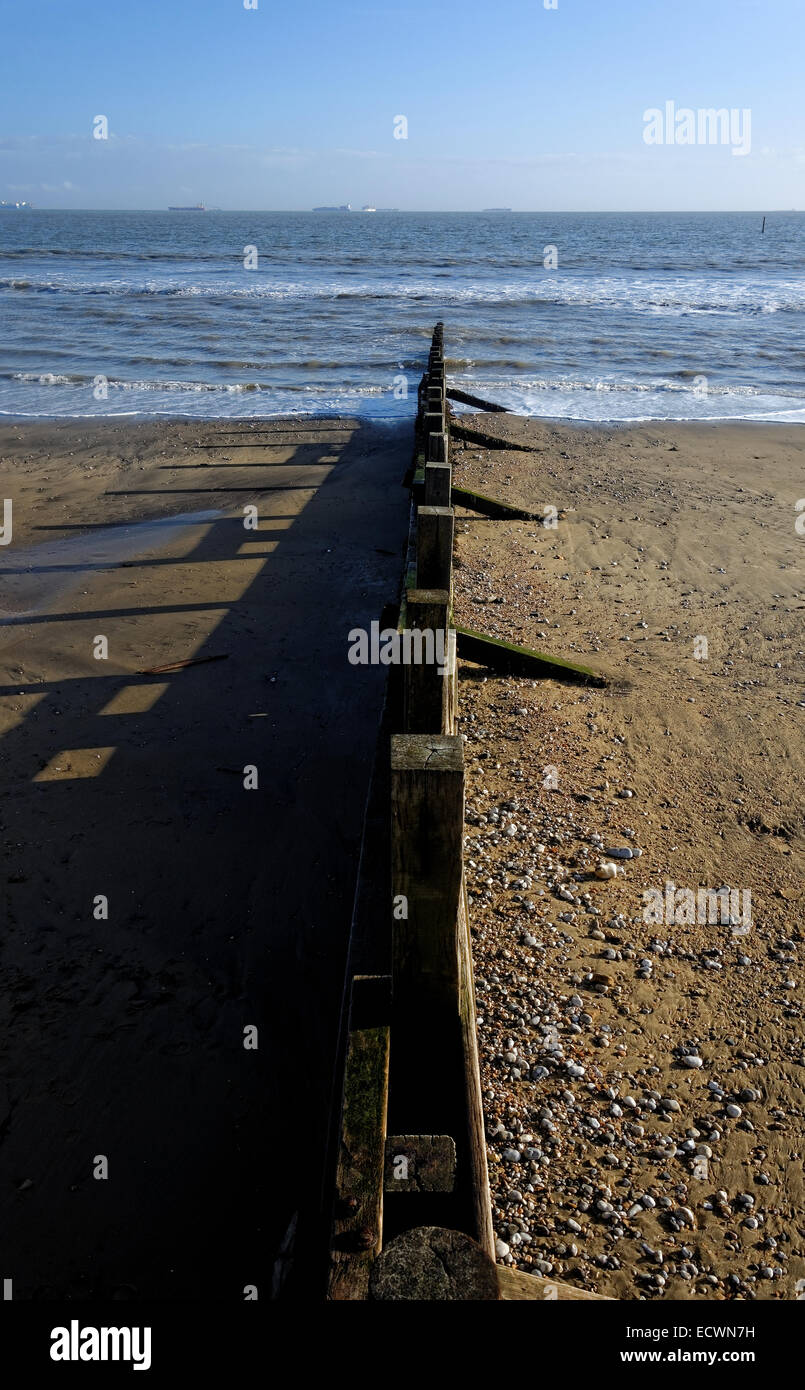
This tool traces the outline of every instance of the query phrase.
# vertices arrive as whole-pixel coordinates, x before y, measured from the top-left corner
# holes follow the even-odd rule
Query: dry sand
[[[485,414],[461,420],[523,446],[510,452],[457,443],[453,454],[456,482],[528,509],[557,508],[558,528],[457,514],[456,618],[466,626],[584,663],[610,678],[605,690],[499,677],[462,664],[460,712],[468,763],[467,857],[495,1226],[504,1260],[622,1299],[793,1298],[805,1271],[802,972],[803,740],[803,538],[795,531],[795,503],[804,493],[805,432],[781,426],[679,425],[583,429]],[[752,926],[644,922],[644,889],[730,887],[751,891]],[[609,847],[640,847],[617,878],[600,882],[593,871]],[[682,1052],[702,1057],[699,1070],[680,1063]]]
[[[0,430],[0,497],[13,499],[13,541],[0,550],[0,731],[3,930],[0,942],[0,1215],[4,1276],[14,1279],[14,1298],[242,1299],[246,1284],[268,1298],[293,1260],[302,1280],[324,1248],[316,1229],[346,946],[365,798],[382,704],[384,670],[349,666],[347,632],[372,621],[398,592],[408,500],[400,481],[410,453],[410,428],[389,430],[343,420],[9,425]],[[169,673],[141,674],[166,663],[210,655],[225,658]],[[244,529],[244,507],[258,506],[259,529]],[[257,1050],[244,1048],[244,1028],[257,1025]],[[257,789],[243,786],[246,766],[258,768]],[[94,1178],[98,1155],[108,1158],[108,1179]],[[97,637],[108,639],[108,659],[95,659]]]

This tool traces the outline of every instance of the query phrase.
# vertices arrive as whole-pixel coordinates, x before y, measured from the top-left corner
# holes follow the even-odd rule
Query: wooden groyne
[[[382,635],[400,643],[401,661],[393,666],[362,855],[362,876],[372,883],[353,925],[344,1014],[344,1043],[335,1141],[327,1297],[332,1300],[481,1300],[584,1297],[579,1291],[496,1266],[476,1033],[475,997],[463,855],[465,784],[463,740],[456,731],[458,639],[453,617],[454,494],[450,453],[451,419],[446,394],[442,324],[437,324],[419,391],[414,456],[407,478],[411,488],[409,541],[396,630]],[[497,667],[501,644],[462,632],[469,659]],[[509,669],[515,652],[530,672],[533,659],[541,676],[558,674],[550,659],[508,645],[503,654]],[[562,675],[588,681],[592,673],[563,664]]]

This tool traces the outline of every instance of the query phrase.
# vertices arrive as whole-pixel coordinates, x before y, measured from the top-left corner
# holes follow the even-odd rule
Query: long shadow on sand
[[[0,952],[0,1214],[3,1277],[14,1279],[14,1298],[235,1299],[251,1284],[266,1299],[278,1286],[278,1250],[295,1228],[292,1286],[304,1294],[317,1271],[312,1236],[316,1226],[343,970],[363,809],[381,706],[384,671],[347,664],[347,632],[376,618],[397,588],[407,515],[401,479],[408,445],[407,434],[356,426],[349,436],[334,421],[340,459],[290,519],[285,496],[272,517],[270,498],[290,485],[256,463],[253,496],[267,529],[245,532],[239,512],[206,521],[191,554],[61,567],[71,590],[46,611],[0,626],[4,698],[20,697],[19,721],[0,742],[6,792],[1,817],[6,902]],[[226,659],[160,675],[137,675],[137,668],[165,662],[165,631],[171,632],[175,659],[226,654]],[[184,563],[202,584],[201,601],[173,601],[171,583]],[[97,632],[109,637],[110,662],[85,659]],[[104,599],[124,580],[133,582],[131,606]],[[77,674],[51,678],[67,642]],[[204,586],[204,573],[222,576],[220,598]],[[92,916],[98,895],[108,897],[108,920]],[[258,1027],[258,1049],[244,1048],[244,1028]],[[244,788],[245,767],[258,768],[258,789]],[[87,610],[72,602],[77,581],[85,583]],[[152,630],[162,644],[153,664],[147,658]],[[1,559],[10,573],[15,563],[12,545]]]

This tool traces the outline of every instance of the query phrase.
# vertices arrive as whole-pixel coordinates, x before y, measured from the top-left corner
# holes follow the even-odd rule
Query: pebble
[[[622,1235],[632,1246],[645,1237],[650,1274],[632,1268],[634,1251],[621,1257],[634,1297],[651,1300],[689,1281],[688,1297],[756,1297],[755,1281],[782,1279],[784,1259],[760,1240],[784,1223],[786,1212],[763,1204],[778,1201],[776,1166],[762,1173],[766,1150],[745,1148],[745,1178],[757,1195],[752,1206],[735,1191],[712,1192],[713,1146],[725,1165],[735,1158],[731,1145],[760,1141],[766,1119],[753,1068],[763,1065],[737,1034],[718,1063],[706,995],[717,973],[722,982],[734,965],[753,967],[751,957],[730,950],[728,922],[720,950],[665,927],[650,939],[630,888],[631,860],[656,850],[633,845],[647,833],[620,823],[637,813],[615,810],[613,801],[628,789],[605,784],[606,753],[593,797],[584,793],[581,814],[570,805],[543,815],[542,806],[477,800],[468,819],[483,831],[470,842],[478,901],[493,907],[501,885],[508,890],[499,907],[500,925],[481,916],[474,925],[485,969],[482,996],[486,1027],[485,1113],[504,1120],[498,1131],[488,1129],[493,1170],[496,1255],[507,1265],[536,1273],[540,1263],[564,1279],[574,1258],[573,1278],[592,1290],[601,1271],[619,1268],[613,1254]],[[790,990],[798,947],[771,930],[772,976],[758,983],[781,1015],[795,1016]],[[639,1014],[659,1013],[673,975],[684,994],[692,980],[694,1004],[661,1014],[648,1052],[632,1051],[627,1034],[640,1029]],[[709,1224],[722,1219],[729,1244],[724,1253],[699,1247],[696,1226],[706,1210]],[[708,1079],[685,1085],[682,1068],[724,1074],[724,1083]],[[619,912],[593,880],[618,880]],[[748,1112],[761,1133],[743,1135]],[[598,832],[588,823],[608,803]],[[799,1063],[801,1046],[787,1048],[791,1063]],[[791,1124],[791,1112],[776,1126],[781,1131]],[[768,944],[755,938],[759,959]],[[613,1293],[609,1280],[601,1280],[601,1292]],[[668,1062],[678,1069],[664,1080]]]

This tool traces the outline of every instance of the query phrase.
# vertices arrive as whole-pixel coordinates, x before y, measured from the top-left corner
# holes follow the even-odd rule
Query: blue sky
[[[361,0],[260,0],[248,11],[239,0],[7,0],[2,13],[4,72],[0,101],[0,199],[26,199],[42,207],[160,208],[171,202],[203,202],[224,208],[283,209],[344,202],[415,209],[473,209],[496,204],[527,210],[805,208],[805,0],[558,0],[557,9],[545,9],[543,0],[416,0],[374,6]],[[726,146],[646,146],[643,113],[673,100],[677,107],[751,109],[751,152],[739,158]],[[108,117],[109,140],[93,139],[93,118]],[[394,117],[407,117],[408,139],[394,139]]]

